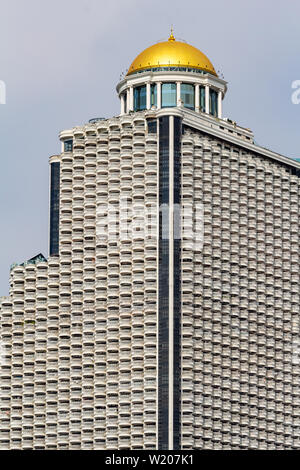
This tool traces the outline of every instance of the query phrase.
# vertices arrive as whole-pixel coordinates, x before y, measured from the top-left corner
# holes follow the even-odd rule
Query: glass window
[[[127,110],[127,94],[126,92],[123,94],[124,98],[124,111],[126,114]]]
[[[152,119],[150,120],[149,118],[148,123],[148,133],[157,133],[157,123],[156,119]]]
[[[58,162],[51,163],[50,192],[50,255],[59,255],[59,217],[60,203],[59,205],[60,197],[60,163]],[[67,142],[73,142],[71,141],[64,141]]]
[[[191,109],[195,109],[195,94],[194,85],[188,84],[181,84],[181,98],[183,102],[184,107]]]
[[[67,140],[65,141],[64,142],[64,151],[67,152],[71,152],[73,149],[73,140]]]
[[[151,94],[150,103],[151,107],[153,106],[157,106],[157,85],[155,84],[151,84]]]
[[[162,86],[162,107],[175,107],[177,104],[177,102],[176,83],[163,83]]]
[[[135,87],[134,90],[134,111],[146,110],[146,87],[145,85],[143,86]]]
[[[214,90],[210,89],[210,114],[216,117],[217,117],[217,92]]]
[[[200,110],[203,112],[205,112],[205,88],[204,86],[200,86]]]

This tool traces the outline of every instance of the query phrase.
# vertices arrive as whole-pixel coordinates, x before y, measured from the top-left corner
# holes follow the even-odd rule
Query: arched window
[[[162,107],[176,107],[177,103],[176,83],[163,83],[162,86]]]
[[[194,85],[188,84],[183,84],[185,83],[181,84],[181,98],[183,102],[184,107],[188,108],[189,109],[195,109],[195,90]]]

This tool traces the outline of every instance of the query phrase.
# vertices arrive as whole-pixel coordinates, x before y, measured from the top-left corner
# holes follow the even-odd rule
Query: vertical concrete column
[[[199,113],[200,111],[200,86],[201,85],[197,84],[195,86],[195,111]]]
[[[151,107],[151,84],[149,81],[146,85],[146,109],[150,109]]]
[[[181,106],[181,83],[183,82],[176,82],[177,88],[177,106]]]
[[[120,97],[121,103],[121,115],[124,115],[125,113],[125,103],[124,94],[122,93]]]
[[[161,84],[162,86],[161,82],[157,82],[157,109],[161,109],[162,102],[161,95]]]
[[[222,119],[222,93],[221,89],[218,93],[218,118],[221,119]]]
[[[129,111],[133,111],[134,107],[134,97],[133,88],[132,85],[129,89]]]
[[[173,220],[174,216],[174,117],[170,115],[169,122],[169,449],[173,451],[173,438],[174,416],[173,390],[174,374],[174,224]],[[177,84],[177,91],[178,89],[178,82]]]
[[[127,96],[126,105],[125,113],[128,113],[130,108],[130,92],[129,87],[126,91]]]

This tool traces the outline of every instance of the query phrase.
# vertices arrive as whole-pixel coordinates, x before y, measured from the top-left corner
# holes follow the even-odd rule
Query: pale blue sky
[[[299,61],[300,30],[299,26],[300,4],[298,0],[288,0],[284,2],[264,1],[216,0],[212,2],[202,2],[198,0],[109,0],[53,0],[49,2],[38,0],[0,0],[0,79],[5,81],[7,88],[7,105],[0,105],[0,209],[1,213],[0,250],[0,296],[8,293],[9,265],[14,262],[22,262],[40,252],[48,255],[48,157],[60,151],[58,136],[60,130],[85,123],[91,118],[100,116],[109,117],[119,113],[119,104],[115,89],[121,72],[126,70],[137,54],[160,39],[168,37],[170,25],[174,25],[175,36],[182,38],[204,52],[228,82],[228,91],[224,104],[224,114],[254,131],[256,140],[259,144],[291,157],[300,156],[299,129],[300,107],[291,103],[291,82],[300,78]]]

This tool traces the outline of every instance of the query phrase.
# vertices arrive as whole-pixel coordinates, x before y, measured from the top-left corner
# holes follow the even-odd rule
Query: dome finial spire
[[[170,36],[168,40],[171,41],[175,41],[175,38],[173,32],[174,32],[173,27],[173,25],[171,25],[171,32]]]

